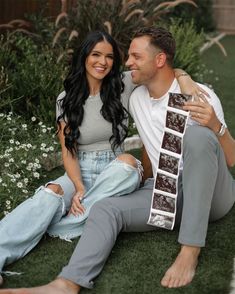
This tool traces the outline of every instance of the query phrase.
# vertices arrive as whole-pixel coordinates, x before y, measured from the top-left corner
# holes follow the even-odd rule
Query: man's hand
[[[80,214],[84,214],[85,210],[84,206],[81,203],[82,200],[85,192],[85,190],[84,188],[80,188],[80,190],[76,192],[74,196],[73,195],[72,204],[69,213],[69,214],[73,214],[74,216],[78,216]]]
[[[191,101],[185,102],[185,104],[183,107],[184,110],[190,111],[190,116],[193,120],[197,121],[200,125],[205,126],[209,128],[216,133],[218,133],[220,129],[221,125],[221,123],[217,117],[214,110],[213,106],[209,104],[210,103],[206,100],[207,101]]]

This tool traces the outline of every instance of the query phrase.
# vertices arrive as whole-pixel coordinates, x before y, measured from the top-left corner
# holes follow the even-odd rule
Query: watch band
[[[219,132],[215,134],[219,137],[222,137],[224,134],[226,130],[226,127],[222,122],[221,125]]]

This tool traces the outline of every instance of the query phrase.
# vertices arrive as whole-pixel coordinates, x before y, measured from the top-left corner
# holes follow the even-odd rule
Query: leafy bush
[[[57,140],[55,140],[55,131],[54,127],[48,127],[43,122],[39,121],[33,116],[30,123],[26,123],[22,117],[14,115],[11,112],[7,114],[0,113],[0,136],[1,140],[0,151],[0,164],[1,168],[0,181],[0,201],[1,213],[2,211],[5,215],[25,199],[29,197],[32,192],[36,182],[39,178],[43,177],[42,172],[47,168],[51,157],[56,161],[59,147]]]
[[[58,94],[61,90],[63,85],[62,84],[65,72],[65,65],[61,63],[57,63],[57,59],[52,49],[47,46],[39,48],[35,41],[27,36],[23,36],[20,34],[11,34],[13,33],[7,35],[6,40],[1,39],[1,48],[4,49],[0,51],[0,64],[2,64],[8,77],[11,87],[6,91],[1,94],[1,100],[5,101],[10,97],[17,99],[10,104],[4,106],[4,110],[12,110],[20,114],[24,114],[29,117],[33,115],[47,122],[51,123],[55,121],[55,101]]]
[[[181,68],[185,70],[193,77],[197,76],[198,69],[201,65],[201,58],[199,50],[204,42],[205,36],[201,33],[197,33],[193,21],[190,23],[179,24],[179,22],[174,21],[170,24],[169,29],[173,35],[176,41],[176,53],[174,63],[174,68]]]
[[[201,32],[202,30],[207,33],[215,30],[215,22],[213,18],[213,14],[212,7],[213,1],[211,0],[198,0],[196,1],[195,1],[198,7],[199,8],[196,8],[191,5],[180,5],[176,7],[175,8],[172,12],[171,15],[172,18],[179,19],[183,20],[185,22],[189,22],[193,19],[195,24],[196,30],[197,32]]]
[[[66,0],[62,0],[62,9],[56,20],[55,26],[48,22],[42,15],[31,17],[35,27],[33,33],[25,30],[25,35],[16,30],[1,37],[0,42],[0,63],[3,67],[3,72],[2,76],[7,78],[8,83],[0,93],[2,99],[0,99],[0,110],[11,111],[28,116],[29,118],[33,115],[46,122],[53,123],[55,114],[55,101],[56,97],[62,88],[62,82],[66,73],[67,57],[77,47],[80,42],[90,30],[100,29],[104,29],[110,33],[117,41],[125,57],[133,32],[139,27],[149,24],[160,24],[163,20],[171,29],[176,37],[178,49],[177,53],[175,66],[183,68],[189,73],[193,75],[195,74],[196,65],[200,65],[200,61],[198,53],[202,35],[196,33],[192,24],[192,22],[188,27],[180,21],[172,25],[169,21],[165,21],[167,15],[169,20],[174,6],[179,3],[183,6],[192,7],[192,5],[182,5],[185,3],[194,2],[190,0],[180,1],[163,2],[159,0],[135,0],[131,1],[123,0],[81,0],[77,1],[77,5],[72,7],[69,11],[65,11],[65,4]],[[57,31],[53,38],[53,32]]]
[[[118,43],[124,55],[127,54],[130,41],[135,30],[146,25],[151,25],[161,20],[167,21],[172,12],[177,5],[184,6],[185,2],[191,8],[193,1],[191,0],[174,1],[148,0],[135,0],[131,1],[125,0],[101,0],[77,0],[76,5],[71,7],[69,11],[62,10],[56,20],[57,32],[52,43],[62,45],[66,50],[70,47],[74,48],[83,40],[89,31],[100,29],[108,31]]]

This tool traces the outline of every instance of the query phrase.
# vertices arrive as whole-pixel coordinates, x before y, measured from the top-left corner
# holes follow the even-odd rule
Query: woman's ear
[[[166,63],[166,58],[167,58],[165,53],[163,52],[161,52],[157,54],[155,58],[156,60],[156,65],[158,68],[162,68]]]

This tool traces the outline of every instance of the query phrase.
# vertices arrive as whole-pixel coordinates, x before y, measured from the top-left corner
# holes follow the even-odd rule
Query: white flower
[[[15,178],[11,178],[11,182],[16,182],[16,179]]]
[[[31,119],[33,122],[36,121],[36,117],[32,116],[34,117],[31,117]]]
[[[12,120],[11,117],[7,117],[7,120],[10,121]]]
[[[43,153],[42,156],[46,158],[48,155],[45,153]]]
[[[27,124],[22,124],[22,128],[26,130],[27,128]]]
[[[15,142],[16,145],[20,145],[20,142],[18,141]]]
[[[24,189],[21,191],[26,194],[28,193],[28,190]]]
[[[24,178],[23,180],[26,185],[29,181],[28,178]]]
[[[38,172],[34,172],[33,175],[35,178],[39,178],[40,176],[40,174]]]
[[[13,160],[15,159],[11,158],[10,157],[9,162],[13,163],[15,161]]]
[[[14,144],[14,140],[12,139],[10,139],[9,142],[10,144]]]
[[[37,124],[41,126],[41,125],[44,123],[40,122]]]
[[[18,173],[16,173],[15,176],[16,178],[20,178],[22,176]]]
[[[54,147],[52,146],[50,146],[49,149],[50,151],[54,151]]]
[[[23,187],[23,183],[22,182],[18,182],[17,185],[18,188],[22,188]]]
[[[45,143],[41,143],[41,147],[44,148],[46,147],[46,144]]]
[[[4,165],[5,167],[9,167],[9,163],[5,163]]]
[[[32,144],[28,143],[27,146],[27,148],[31,148],[32,146]]]
[[[6,205],[10,205],[11,203],[11,201],[7,200],[6,201]]]
[[[43,133],[46,133],[47,131],[44,127],[42,130]]]
[[[35,162],[37,163],[41,162],[36,158],[35,157]]]
[[[26,164],[26,160],[21,160],[22,165],[23,164]]]

